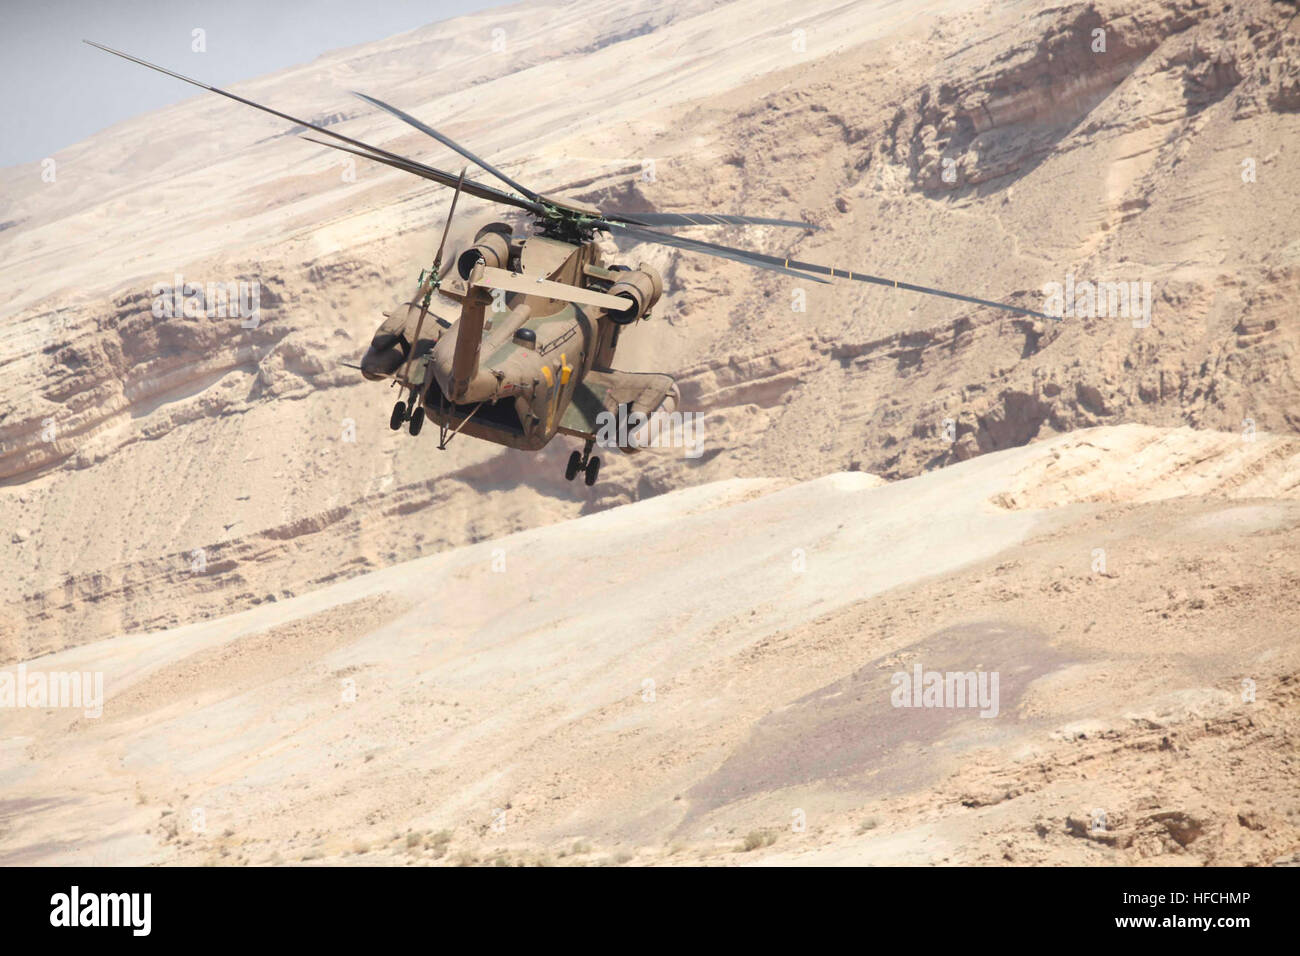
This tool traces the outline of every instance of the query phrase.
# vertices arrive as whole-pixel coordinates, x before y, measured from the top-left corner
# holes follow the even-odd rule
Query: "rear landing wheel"
[[[585,468],[584,479],[586,485],[590,487],[594,485],[597,479],[600,467],[600,457],[591,457],[587,463]]]
[[[390,418],[390,428],[395,431],[400,429],[406,416],[406,404],[399,400],[394,406]]]
[[[579,451],[572,452],[565,469],[565,476],[566,480],[571,481],[583,467],[582,456]]]
[[[419,434],[425,419],[425,408],[422,406],[415,409],[410,419],[409,428],[409,432],[413,437]]]

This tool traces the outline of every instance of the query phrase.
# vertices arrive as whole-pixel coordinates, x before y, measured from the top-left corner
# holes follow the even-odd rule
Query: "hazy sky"
[[[95,40],[219,86],[309,61],[329,50],[387,37],[419,26],[503,4],[501,0],[35,0],[0,0],[0,86],[5,96],[0,111],[0,166],[36,161],[121,120],[200,94],[192,87],[131,64],[81,43],[82,38]],[[196,27],[206,30],[206,53],[191,52],[192,32]]]

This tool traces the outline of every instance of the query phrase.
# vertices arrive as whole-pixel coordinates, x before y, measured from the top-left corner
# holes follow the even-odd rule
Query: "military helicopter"
[[[529,452],[543,448],[559,433],[583,440],[583,451],[572,451],[564,472],[568,481],[581,472],[588,487],[596,483],[601,459],[592,454],[603,422],[614,416],[638,422],[676,410],[680,395],[672,377],[664,373],[622,371],[612,367],[621,331],[648,317],[664,291],[662,277],[652,266],[605,263],[596,237],[599,232],[718,257],[818,283],[841,278],[957,300],[1045,319],[1053,317],[1029,309],[864,273],[769,255],[662,232],[658,228],[756,225],[814,230],[817,226],[803,221],[713,213],[607,212],[586,204],[535,192],[441,133],[398,108],[361,92],[355,95],[436,140],[508,187],[510,192],[465,178],[468,166],[455,175],[295,117],[88,39],[92,46],[334,139],[303,138],[395,168],[455,190],[440,242],[430,267],[421,272],[415,294],[385,316],[358,368],[367,379],[390,382],[404,391],[390,413],[390,428],[419,435],[427,417],[439,424],[441,449],[458,433]],[[472,246],[443,261],[451,223],[461,194],[526,211],[534,218],[534,235],[518,236],[507,223],[493,222],[478,230]],[[620,430],[619,451],[638,451],[637,430]]]

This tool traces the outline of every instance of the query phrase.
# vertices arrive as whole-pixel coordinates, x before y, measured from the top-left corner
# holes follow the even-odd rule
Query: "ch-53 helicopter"
[[[510,188],[513,193],[465,178],[467,166],[455,175],[298,118],[87,39],[92,46],[332,138],[335,142],[304,138],[412,174],[455,190],[432,266],[421,272],[414,295],[385,316],[358,368],[368,380],[388,380],[405,392],[393,407],[389,427],[418,436],[427,417],[438,423],[442,449],[458,432],[520,450],[539,451],[559,433],[584,440],[583,451],[572,451],[564,472],[569,481],[581,471],[588,487],[596,482],[601,458],[592,454],[604,421],[641,421],[676,410],[680,395],[672,377],[664,373],[622,371],[612,367],[621,329],[648,317],[664,291],[660,273],[644,263],[635,268],[604,262],[596,237],[600,232],[727,259],[819,283],[841,278],[932,295],[1046,319],[1052,317],[1029,309],[845,269],[763,254],[663,232],[655,228],[756,225],[814,230],[817,226],[803,221],[713,213],[605,212],[587,204],[537,193],[420,120],[363,92],[355,95],[438,141]],[[492,223],[478,230],[472,245],[444,262],[448,233],[461,194],[524,210],[534,217],[535,234],[517,237],[506,223]],[[626,453],[638,450],[636,427],[619,430],[615,446]]]

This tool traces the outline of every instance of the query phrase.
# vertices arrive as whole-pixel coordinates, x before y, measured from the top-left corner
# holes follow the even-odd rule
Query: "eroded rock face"
[[[1172,107],[1190,116],[1234,92],[1236,116],[1247,115],[1261,103],[1276,113],[1296,109],[1297,39],[1271,9],[1259,4],[1214,4],[1196,1],[1143,6],[1117,17],[1115,8],[1105,4],[1079,4],[1044,12],[1033,19],[1038,31],[1004,44],[988,43],[989,63],[970,76],[956,70],[927,84],[895,107],[880,149],[895,163],[908,167],[914,188],[930,193],[964,189],[1027,171],[1053,149],[1074,149],[1111,124],[1092,117],[1093,111],[1111,94],[1130,95],[1119,89],[1130,76],[1166,75],[1181,85],[1182,102]],[[1169,122],[1166,111],[1144,109],[1140,99],[1128,122]]]

